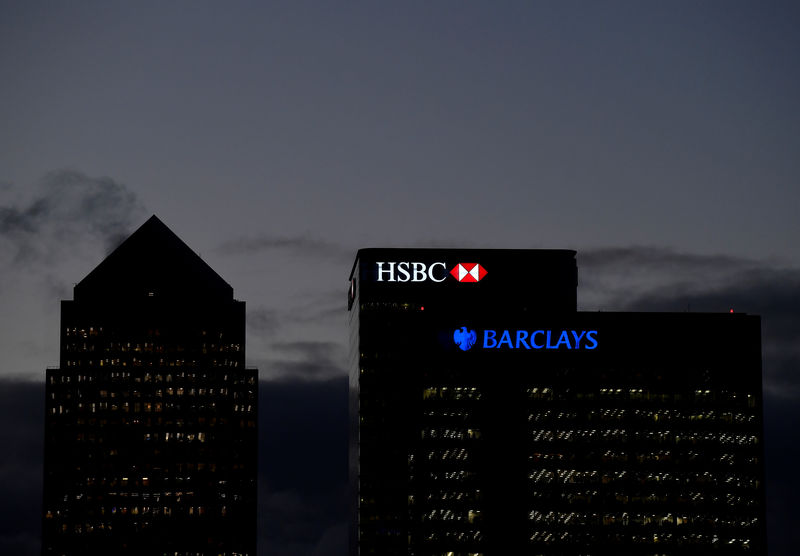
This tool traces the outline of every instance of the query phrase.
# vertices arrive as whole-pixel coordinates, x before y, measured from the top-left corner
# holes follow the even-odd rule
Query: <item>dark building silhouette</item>
[[[352,515],[351,553],[363,555],[466,555],[524,554],[545,555],[762,554],[766,552],[762,415],[760,318],[743,314],[655,313],[589,313],[576,311],[577,270],[574,251],[360,249],[351,276],[349,301],[351,337],[351,431],[350,460]]]
[[[245,302],[234,300],[232,288],[154,215],[74,287],[74,299],[61,302],[60,369],[47,369],[43,519],[43,554],[200,554],[256,554],[257,370],[245,368]]]

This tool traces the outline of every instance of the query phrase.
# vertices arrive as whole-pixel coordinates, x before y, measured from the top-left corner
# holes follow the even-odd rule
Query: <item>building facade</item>
[[[154,215],[74,287],[74,299],[61,302],[60,367],[47,370],[42,554],[197,554],[252,555],[256,554],[257,370],[245,368],[245,303],[234,299],[232,288]]]
[[[364,249],[360,251],[351,275],[349,302],[351,333],[351,420],[352,554],[477,555],[510,554],[758,554],[766,552],[759,317],[740,314],[655,313],[588,313],[576,311],[577,270],[573,251]]]

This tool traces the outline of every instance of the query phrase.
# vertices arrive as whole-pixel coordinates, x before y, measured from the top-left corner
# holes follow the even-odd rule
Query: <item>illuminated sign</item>
[[[436,262],[428,264],[421,262],[404,262],[376,262],[377,282],[424,282],[429,281],[437,283],[445,282],[448,274],[446,262]],[[459,263],[454,267],[448,273],[459,282],[473,283],[478,282],[487,274],[487,270],[478,263]]]
[[[529,331],[525,330],[505,330],[485,329],[481,333],[482,342],[477,345],[483,349],[511,349],[538,350],[542,349],[553,350],[592,350],[598,348],[597,330],[548,330],[542,329]],[[477,333],[473,330],[468,331],[466,327],[462,327],[454,332],[453,339],[460,349],[467,351],[477,342]]]
[[[450,274],[460,282],[478,282],[486,275],[486,271],[479,263],[460,263],[450,271]]]
[[[475,330],[470,330],[468,331],[466,327],[462,327],[454,332],[453,337],[455,342],[461,350],[468,351],[477,342],[477,336]]]

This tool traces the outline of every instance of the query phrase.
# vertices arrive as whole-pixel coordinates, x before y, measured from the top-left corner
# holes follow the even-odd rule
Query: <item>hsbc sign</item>
[[[444,262],[435,262],[428,264],[421,262],[376,262],[377,282],[444,282],[450,276],[459,282],[475,283],[483,279],[487,272],[479,263],[458,263],[448,271],[448,265]]]

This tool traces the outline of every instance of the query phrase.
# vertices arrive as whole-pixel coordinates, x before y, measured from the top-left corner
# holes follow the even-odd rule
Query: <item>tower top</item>
[[[220,276],[154,214],[114,250],[74,288],[74,301],[103,302],[135,302],[140,299],[151,297],[165,297],[177,302],[203,299],[204,304],[210,301],[228,301],[233,299],[233,288]]]

